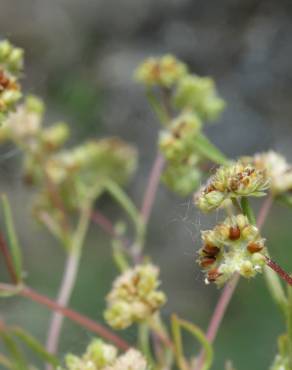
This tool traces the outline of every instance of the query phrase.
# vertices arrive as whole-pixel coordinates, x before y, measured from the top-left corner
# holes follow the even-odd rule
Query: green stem
[[[250,205],[247,197],[242,197],[241,200],[241,207],[244,215],[247,216],[247,217],[249,221],[252,225],[256,225],[256,219],[253,211]]]
[[[149,364],[154,364],[154,362],[150,346],[149,337],[149,326],[146,324],[148,323],[140,323],[138,327],[138,341],[141,352],[144,354]]]

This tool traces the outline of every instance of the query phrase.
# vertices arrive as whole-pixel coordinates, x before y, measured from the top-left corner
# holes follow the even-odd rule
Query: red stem
[[[16,284],[19,282],[19,279],[15,270],[12,259],[5,240],[1,232],[0,233],[0,250],[4,258],[4,259],[8,272],[13,283]]]
[[[266,261],[267,265],[277,273],[287,284],[292,285],[292,277],[285,271],[275,262],[268,257],[266,257]]]
[[[161,173],[164,165],[165,161],[163,157],[160,153],[158,153],[152,167],[148,182],[146,188],[145,194],[143,198],[143,201],[141,209],[141,215],[145,224],[147,224],[148,223],[151,212],[160,180]]]
[[[97,334],[115,345],[122,350],[127,350],[131,346],[125,341],[118,336],[109,329],[102,325],[71,309],[65,307],[59,304],[47,297],[35,291],[29,287],[24,286],[18,293],[24,297],[28,298],[52,310],[60,313],[75,322],[89,330]],[[0,283],[0,290],[11,292],[17,291],[17,287],[7,284]]]

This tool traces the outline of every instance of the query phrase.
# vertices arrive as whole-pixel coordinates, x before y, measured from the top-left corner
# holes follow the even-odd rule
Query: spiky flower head
[[[250,163],[256,168],[260,170],[265,171],[267,177],[270,181],[270,189],[272,193],[276,195],[287,191],[292,190],[292,167],[281,154],[271,150],[271,151],[256,154],[252,157],[244,157],[241,159],[243,163]]]
[[[138,322],[146,320],[150,317],[165,303],[166,299],[165,294],[161,291],[158,290],[160,283],[158,279],[159,270],[156,266],[149,264],[139,265],[126,271],[114,281],[112,290],[107,297],[107,308],[105,312],[105,319],[111,326],[117,329],[123,329],[129,326],[134,322]]]
[[[196,75],[187,75],[181,79],[180,79],[174,98],[175,105],[181,109],[186,109],[194,111],[203,121],[212,121],[218,118],[224,109],[225,108],[225,104],[224,100],[219,97],[216,90],[215,84],[213,79],[208,77],[200,77]]]
[[[198,263],[204,270],[206,277],[206,283],[213,282],[220,286],[230,279],[234,273],[239,273],[242,277],[250,278],[256,275],[256,273],[261,272],[265,262],[266,249],[264,244],[264,240],[261,236],[257,228],[249,223],[248,218],[241,214],[236,216],[228,217],[223,223],[219,224],[212,230],[202,231],[202,237],[203,245],[199,251]]]
[[[0,42],[0,122],[2,122],[8,113],[14,109],[17,102],[21,97],[21,89],[18,80],[23,67],[23,50],[19,48],[14,47],[9,41],[5,40]]]
[[[149,369],[147,365],[146,361],[143,355],[138,351],[134,349],[130,349],[124,354],[118,357],[115,362],[111,365],[104,368],[104,370],[145,370]]]
[[[168,54],[158,58],[151,57],[145,60],[136,70],[134,75],[136,80],[141,83],[147,86],[160,86],[169,88],[176,83],[181,78],[187,73],[187,69],[186,65],[173,56]]]
[[[269,181],[264,170],[257,169],[251,165],[246,165],[239,161],[231,164],[219,167],[214,175],[210,178],[208,182],[195,196],[195,204],[203,211],[207,212],[220,207],[225,200],[234,198],[250,196],[258,197],[264,195],[266,190],[269,188]]]
[[[72,354],[68,354],[65,359],[66,370],[101,370],[105,368],[105,367],[114,363],[116,359],[117,355],[117,349],[113,346],[105,343],[99,339],[93,339],[87,348],[84,354],[80,357]]]
[[[166,159],[174,162],[178,162],[185,158],[194,152],[194,142],[197,135],[200,131],[201,127],[201,122],[199,118],[195,114],[189,113],[183,113],[173,120],[171,122],[168,128],[160,132],[159,145],[161,151]]]

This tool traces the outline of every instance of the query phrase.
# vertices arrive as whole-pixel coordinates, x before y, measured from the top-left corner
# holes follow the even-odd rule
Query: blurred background
[[[47,104],[47,122],[64,119],[73,127],[71,144],[89,138],[117,135],[136,145],[140,152],[139,168],[128,189],[136,204],[140,205],[146,182],[156,151],[156,140],[159,126],[145,99],[142,89],[133,82],[132,73],[137,64],[148,56],[172,53],[186,62],[195,74],[212,76],[218,85],[219,94],[227,101],[227,108],[218,124],[207,127],[208,136],[229,156],[238,156],[272,148],[282,153],[292,162],[291,136],[292,132],[292,2],[288,0],[139,0],[0,0],[0,36],[25,49],[26,57],[24,90],[42,96]],[[173,311],[205,328],[220,292],[213,286],[206,287],[195,262],[195,254],[200,245],[199,230],[213,225],[214,221],[195,210],[191,199],[183,199],[173,194],[161,185],[153,211],[147,241],[147,251],[161,268],[163,288],[170,299],[162,314],[167,318]],[[222,369],[226,359],[232,359],[237,370],[263,370],[268,368],[276,352],[276,338],[284,329],[284,324],[266,289],[263,279],[261,275],[252,281],[242,281],[235,295],[215,344],[216,360],[213,369]],[[0,149],[0,187],[10,198],[20,239],[24,252],[28,284],[51,297],[55,297],[62,272],[64,260],[63,252],[53,239],[32,219],[30,205],[32,195],[22,183],[20,153],[14,150]],[[96,320],[102,320],[104,297],[109,290],[116,271],[111,260],[109,237],[96,226],[92,226],[86,245],[79,278],[71,302],[71,306]],[[287,269],[292,271],[291,210],[275,205],[263,231],[273,257]],[[44,342],[50,313],[45,309],[22,298],[0,301],[1,315],[10,323],[19,323]],[[66,320],[60,348],[61,357],[67,351],[82,352],[93,334]],[[124,217],[115,204],[107,197],[96,205],[115,222]],[[190,340],[188,347],[190,352],[198,351],[198,345]],[[134,333],[130,331],[124,334],[129,341],[134,341]],[[1,267],[1,278],[6,277]],[[260,200],[254,203],[257,210]]]

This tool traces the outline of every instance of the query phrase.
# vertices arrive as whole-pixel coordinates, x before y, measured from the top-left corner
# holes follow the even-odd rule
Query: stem
[[[219,328],[223,319],[227,308],[230,302],[234,292],[239,280],[239,275],[235,274],[229,282],[230,283],[226,284],[221,295],[220,296],[212,316],[208,327],[206,336],[208,340],[212,343],[215,339]],[[263,203],[258,215],[257,222],[257,228],[261,229],[266,219],[272,204],[272,197],[269,195]],[[204,353],[202,350],[197,361],[196,370],[201,370],[204,362]]]
[[[158,187],[160,181],[160,177],[165,161],[163,157],[159,152],[156,156],[155,160],[152,167],[146,189],[143,199],[141,210],[141,216],[145,225],[147,225],[149,220],[150,215],[152,210]]]
[[[12,285],[0,283],[0,291],[5,291],[11,293],[16,293],[50,309],[50,310],[58,312],[92,332],[97,334],[106,340],[112,343],[122,350],[126,350],[129,349],[130,345],[110,330],[104,326],[73,310],[65,307],[45,296],[40,294],[29,287],[23,286],[21,290],[17,290],[19,288]]]
[[[2,234],[1,232],[0,234],[0,250],[2,254],[5,261],[6,266],[12,282],[15,284],[18,283],[18,279],[19,280],[13,264],[12,258],[10,254],[6,243]]]
[[[69,251],[60,288],[58,294],[57,303],[62,306],[66,306],[70,299],[76,280],[80,263],[81,251],[88,227],[90,215],[90,208],[87,204],[81,212],[80,219],[76,231],[73,236],[71,250]],[[46,348],[49,353],[55,354],[57,351],[62,327],[64,319],[63,315],[57,312],[54,312],[49,329]],[[46,369],[52,369],[49,364]]]
[[[278,274],[278,276],[282,278],[288,285],[292,285],[292,277],[285,271],[275,262],[268,257],[264,257],[266,258],[267,267],[268,266]]]
[[[287,333],[288,339],[289,357],[289,364],[291,368],[292,366],[292,288],[291,286],[287,286],[287,295],[288,299],[287,310],[286,316],[287,314]]]

